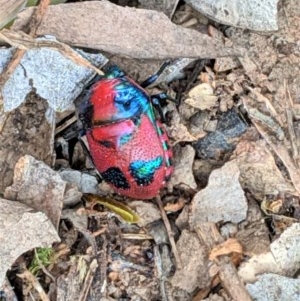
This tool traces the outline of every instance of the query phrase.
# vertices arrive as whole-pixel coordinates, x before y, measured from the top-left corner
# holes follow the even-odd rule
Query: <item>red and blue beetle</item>
[[[112,66],[107,71],[89,90],[80,105],[79,116],[83,126],[83,133],[87,138],[91,159],[103,179],[118,193],[136,199],[150,199],[156,196],[172,174],[173,168],[171,164],[172,152],[168,142],[168,138],[161,123],[155,117],[153,105],[166,96],[162,93],[151,97],[143,88],[154,82],[157,77],[164,68],[163,65],[158,73],[139,85],[127,76],[117,66]]]

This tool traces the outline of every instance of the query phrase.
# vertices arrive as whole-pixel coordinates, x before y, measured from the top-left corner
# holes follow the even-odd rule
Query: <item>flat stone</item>
[[[192,293],[195,289],[199,288],[203,288],[209,286],[210,281],[205,248],[200,242],[196,234],[191,232],[184,229],[177,243],[177,248],[182,264],[182,269],[177,269],[171,281],[172,285],[177,288],[187,291],[188,293]]]
[[[293,301],[300,300],[300,279],[294,279],[274,274],[265,274],[258,277],[258,279],[255,283],[246,285],[246,288],[251,296],[255,301]]]
[[[189,145],[184,146],[186,147],[179,147],[179,146],[174,149],[174,172],[172,176],[170,181],[172,185],[179,185],[181,184],[186,185],[196,190],[197,186],[197,185],[194,178],[192,169],[195,155],[195,151],[193,147]]]
[[[247,214],[247,201],[245,197],[244,192],[239,183],[239,170],[235,162],[232,161],[225,164],[222,168],[212,171],[207,187],[198,192],[194,197],[191,205],[191,209],[189,221],[190,225],[192,228],[204,222],[212,222],[216,223],[221,222],[227,222],[238,223],[245,219]]]

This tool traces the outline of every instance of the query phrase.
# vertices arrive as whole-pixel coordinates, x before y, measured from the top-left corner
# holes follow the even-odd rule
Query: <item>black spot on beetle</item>
[[[101,173],[101,175],[106,182],[111,184],[117,188],[120,189],[130,189],[130,186],[126,178],[121,170],[117,167],[110,167],[112,168],[108,168],[105,172]]]
[[[103,146],[107,148],[114,148],[114,144],[112,142],[103,140],[104,141],[99,141],[98,143]]]

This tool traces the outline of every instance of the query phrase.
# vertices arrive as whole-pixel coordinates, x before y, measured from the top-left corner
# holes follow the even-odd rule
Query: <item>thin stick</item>
[[[224,256],[220,256],[213,261],[218,268],[218,275],[222,284],[224,288],[228,293],[231,298],[235,301],[252,301],[252,300],[248,292],[245,288],[229,256],[222,255]],[[203,223],[195,228],[197,234],[201,242],[206,246],[208,253],[210,253],[214,247],[218,245],[224,241],[223,237],[220,234],[215,224],[213,223]]]
[[[171,226],[168,219],[163,207],[163,205],[160,196],[157,196],[156,199],[158,206],[161,212],[162,218],[167,231],[168,236],[170,241],[171,246],[176,262],[177,268],[181,269],[182,267],[182,265],[180,257],[177,250],[176,244],[174,239],[174,235],[171,229]]]
[[[39,295],[42,301],[50,301],[50,300],[45,292],[43,288],[39,282],[36,278],[29,270],[26,270],[20,274],[16,275],[19,277],[26,280],[30,283],[32,284],[32,285]]]
[[[56,127],[55,131],[55,135],[59,134],[60,133],[71,125],[77,122],[77,117],[75,116],[73,116],[70,118],[65,122],[61,125],[57,127]],[[74,113],[72,111],[69,116],[70,116]]]
[[[89,269],[85,278],[85,281],[78,300],[80,301],[84,301],[87,299],[90,288],[93,281],[98,264],[96,259],[93,259],[89,267]]]
[[[40,0],[40,1],[34,12],[31,17],[31,19],[29,25],[29,32],[30,36],[34,37],[36,34],[37,30],[40,25],[48,7],[50,3],[50,0]]]
[[[73,48],[68,45],[58,41],[54,40],[36,40],[29,35],[23,32],[19,32],[3,29],[0,34],[0,39],[13,46],[22,49],[27,49],[40,48],[45,47],[57,50],[66,57],[78,64],[91,69],[100,75],[104,74],[102,71],[93,65],[86,59],[76,52]]]

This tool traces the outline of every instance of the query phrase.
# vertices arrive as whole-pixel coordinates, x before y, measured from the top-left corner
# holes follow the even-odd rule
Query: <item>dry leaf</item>
[[[284,204],[284,201],[281,199],[276,200],[272,201],[266,199],[262,201],[261,206],[262,211],[267,215],[273,214],[277,214],[281,211]]]
[[[202,83],[191,89],[188,94],[188,98],[184,102],[195,108],[202,110],[210,109],[216,106],[217,104],[218,97],[214,95],[214,92],[212,86],[207,83]]]
[[[206,35],[200,33],[194,30],[183,28],[172,23],[165,14],[154,11],[118,6],[106,1],[88,1],[84,2],[62,4],[49,7],[38,29],[37,34],[41,36],[48,34],[53,35],[59,40],[73,46],[96,49],[107,52],[135,58],[146,59],[163,59],[183,57],[211,58],[227,56],[233,56],[242,55],[244,51],[239,48],[235,49],[226,47],[221,43]],[[20,14],[12,27],[16,30],[20,29],[28,22],[33,10],[29,8]]]
[[[202,137],[196,137],[190,133],[186,126],[184,124],[180,123],[180,124],[169,127],[168,132],[168,136],[173,140],[175,140],[174,144],[176,144],[183,141],[188,142],[192,142],[197,141],[197,140]],[[203,135],[204,136],[205,136],[204,132]]]
[[[209,260],[214,260],[218,257],[224,255],[228,255],[232,253],[238,253],[242,254],[243,252],[242,246],[241,245],[238,241],[237,239],[230,238],[226,240],[226,241],[212,249],[211,253],[209,255]]]
[[[300,230],[300,223],[295,223],[283,232],[279,238],[272,242],[270,246],[271,250],[267,253],[253,256],[252,258],[242,264],[239,270],[239,274],[241,278],[244,282],[251,282],[255,280],[257,275],[265,273],[272,273],[279,274],[292,277],[296,274],[300,267],[300,250],[299,246]]]
[[[176,203],[168,203],[168,204],[164,206],[164,210],[167,212],[176,212],[182,209],[184,206],[186,202],[185,201],[183,198],[179,198]]]

